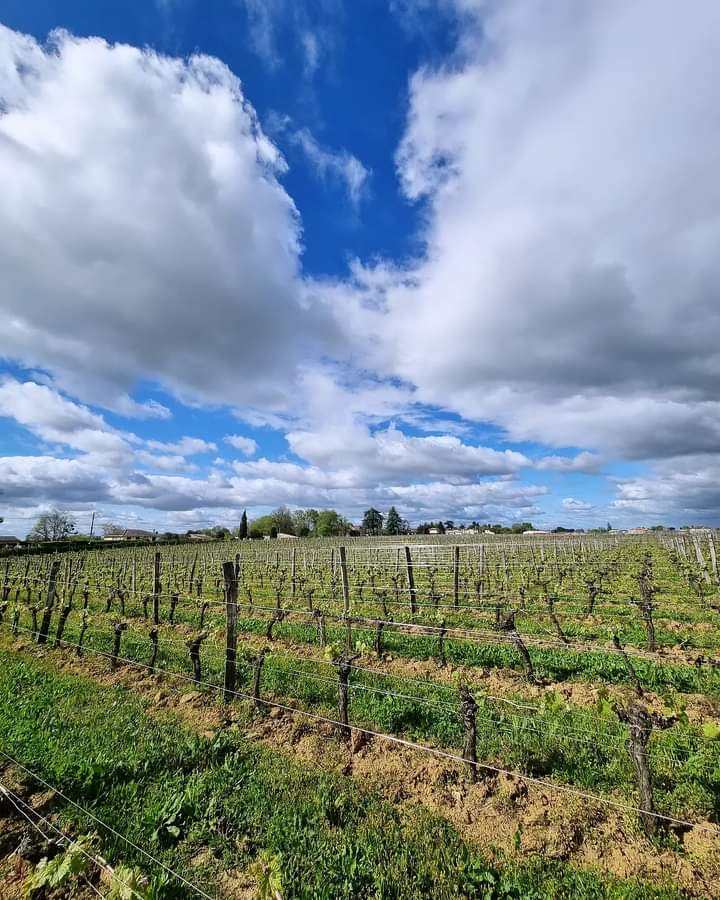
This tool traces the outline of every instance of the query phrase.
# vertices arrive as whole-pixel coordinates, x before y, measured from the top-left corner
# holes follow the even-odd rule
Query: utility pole
[[[90,537],[94,536],[93,535],[94,527],[95,515],[95,511],[93,511],[92,514],[90,529]]]

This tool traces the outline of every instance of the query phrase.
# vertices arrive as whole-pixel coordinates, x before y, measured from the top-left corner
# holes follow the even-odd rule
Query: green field
[[[2,564],[0,715],[1,782],[11,793],[2,807],[9,838],[0,847],[5,881],[18,886],[66,864],[58,896],[106,895],[130,881],[129,896],[276,896],[289,897],[720,896],[720,598],[713,534],[662,540],[594,538],[396,545],[385,541],[319,541],[229,542],[8,557]],[[42,847],[19,864],[11,846],[21,829],[57,828],[68,836],[64,847]],[[227,669],[228,603],[237,616],[234,690],[223,693]],[[46,801],[48,786],[62,793]],[[645,733],[631,725],[641,715]]]

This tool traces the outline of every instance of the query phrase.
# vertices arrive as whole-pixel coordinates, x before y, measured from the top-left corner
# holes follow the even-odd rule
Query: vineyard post
[[[296,548],[293,547],[291,553],[291,598],[294,603],[296,596],[296,585],[297,581],[296,576]]]
[[[226,653],[224,679],[224,699],[227,703],[235,690],[236,682],[237,616],[237,583],[235,579],[235,570],[232,562],[225,562],[222,567],[225,585],[226,609]]]
[[[697,562],[700,568],[702,575],[706,583],[711,583],[711,579],[709,574],[699,540],[696,534],[692,534],[692,538]]]
[[[47,595],[42,621],[37,636],[37,644],[43,644],[47,642],[52,614],[55,600],[57,577],[60,566],[60,560],[54,560],[51,565],[48,584]]]
[[[718,578],[718,567],[716,551],[713,534],[709,531],[708,536],[708,544],[711,562],[712,575],[717,584]]]
[[[348,575],[347,569],[346,550],[345,546],[339,546],[339,553],[342,585],[343,601],[343,613],[346,618],[349,614],[350,610],[350,601]]]
[[[158,651],[158,627],[154,626],[149,632],[149,636],[152,646],[151,655],[148,668],[151,672],[155,672],[155,667]]]
[[[453,549],[453,601],[455,606],[457,607],[459,603],[459,571],[460,549],[459,545],[455,545]]]
[[[253,700],[256,708],[260,708],[261,704],[260,695],[262,670],[265,658],[269,648],[262,648],[255,659],[254,665],[253,684]]]
[[[339,546],[339,554],[343,599],[343,617],[346,627],[346,642],[347,650],[350,650],[352,642],[352,629],[350,617],[350,596],[347,566],[346,549],[344,546]]]
[[[477,733],[476,722],[477,702],[466,684],[462,682],[458,686],[462,716],[465,732],[465,740],[463,752],[464,759],[469,763],[470,777],[473,783],[477,781]]]
[[[84,636],[89,624],[87,610],[83,608],[82,614],[81,625],[78,640],[76,651],[76,656],[81,658]]]
[[[413,569],[413,565],[410,548],[407,544],[404,548],[405,553],[406,569],[411,610],[411,614],[415,615],[417,611],[416,602],[416,593]]]
[[[447,664],[445,652],[445,640],[447,632],[445,618],[443,617],[440,621],[438,636],[438,664],[442,669]]]
[[[153,579],[153,625],[159,625],[159,610],[161,587],[160,574],[161,559],[159,551],[154,554]]]

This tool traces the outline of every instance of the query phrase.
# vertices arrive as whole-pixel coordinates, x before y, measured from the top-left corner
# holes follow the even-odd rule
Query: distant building
[[[632,535],[637,535],[649,533],[649,529],[645,527],[638,527],[630,529],[625,533]]]
[[[157,538],[155,533],[139,529],[124,529],[124,530],[111,534],[106,535],[104,538],[105,541],[133,541],[140,540],[153,541]]]
[[[213,536],[203,533],[189,533],[187,536],[188,540],[195,541],[209,541],[213,540]]]
[[[436,535],[440,533],[439,529],[435,528],[430,528],[427,533],[431,535]]]
[[[538,535],[544,535],[550,532],[543,530],[532,529],[522,532],[523,535],[531,535],[529,536]]]
[[[280,539],[297,539],[297,536],[293,534],[278,532],[277,534],[277,538]]]

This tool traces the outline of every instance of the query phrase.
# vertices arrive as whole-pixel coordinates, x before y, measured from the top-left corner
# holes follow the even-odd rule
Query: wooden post
[[[717,557],[713,534],[709,531],[708,536],[708,545],[711,563],[712,574],[716,584],[718,581],[718,568]]]
[[[344,616],[348,616],[350,611],[350,599],[346,555],[346,548],[343,546],[339,546],[339,553],[342,585],[343,603],[343,612]]]
[[[462,682],[458,685],[461,707],[461,711],[465,733],[465,739],[463,751],[463,756],[469,765],[471,782],[477,782],[477,734],[476,719],[477,703],[467,685]]]
[[[415,615],[417,610],[416,601],[416,593],[411,552],[409,546],[405,546],[404,550],[405,552],[406,570],[409,593],[411,611],[411,615]]]
[[[253,700],[256,708],[260,708],[261,704],[260,694],[261,690],[261,682],[262,670],[266,654],[268,652],[267,648],[263,648],[258,654],[254,663],[253,686]]]
[[[444,668],[447,664],[445,652],[445,640],[447,632],[445,618],[441,619],[438,634],[438,663],[439,667]]]
[[[152,649],[149,664],[149,668],[151,672],[154,672],[158,653],[158,627],[154,626],[149,633],[149,637],[152,645]]]
[[[237,583],[235,579],[235,570],[232,562],[225,562],[222,567],[225,586],[226,614],[226,653],[224,679],[224,701],[229,703],[236,686],[237,614]]]
[[[453,601],[456,608],[459,604],[459,572],[460,548],[457,544],[453,549]]]
[[[693,533],[692,538],[697,562],[706,583],[711,583],[711,579],[709,575],[699,539],[696,534]]]
[[[159,615],[160,595],[162,588],[160,580],[161,562],[160,552],[155,552],[154,557],[153,582],[153,625],[159,625]]]
[[[346,648],[349,653],[352,642],[352,629],[350,617],[350,597],[346,553],[346,548],[343,546],[339,546],[339,554],[343,600],[343,617],[346,627]]]
[[[42,621],[37,636],[37,644],[44,644],[47,642],[50,626],[51,619],[55,601],[57,577],[60,566],[60,561],[56,560],[51,563],[46,600]]]

